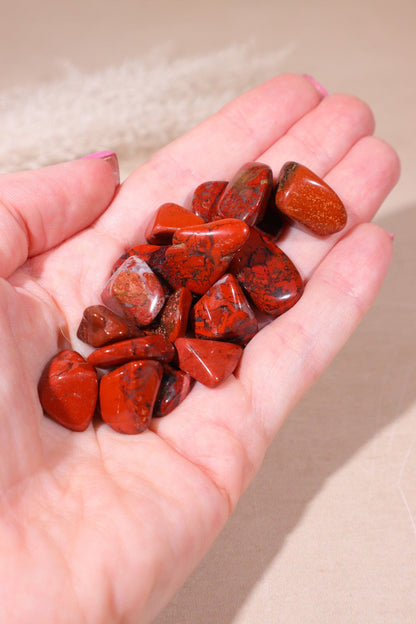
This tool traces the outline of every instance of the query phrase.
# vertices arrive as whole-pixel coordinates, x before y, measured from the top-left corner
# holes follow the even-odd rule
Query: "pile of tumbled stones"
[[[101,295],[102,303],[86,308],[77,331],[78,338],[95,348],[86,359],[75,351],[68,349],[59,352],[45,367],[38,385],[40,401],[45,413],[63,426],[75,431],[87,430],[95,414],[117,432],[135,434],[146,430],[152,418],[166,416],[187,396],[195,380],[213,389],[235,371],[245,347],[259,329],[259,317],[274,318],[289,310],[303,294],[303,281],[294,264],[276,244],[284,223],[294,223],[318,236],[329,236],[345,227],[347,217],[345,209],[337,194],[320,178],[306,167],[289,161],[282,168],[274,184],[271,167],[258,162],[248,162],[228,181],[209,181],[198,186],[193,194],[191,210],[174,203],[165,203],[157,209],[145,233],[147,244],[140,244],[127,251],[115,264]]]

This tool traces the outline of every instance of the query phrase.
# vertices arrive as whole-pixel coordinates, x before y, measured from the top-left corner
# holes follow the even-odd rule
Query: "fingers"
[[[210,118],[159,152],[125,181],[114,205],[96,224],[100,232],[118,235],[126,248],[142,240],[141,228],[160,204],[169,201],[186,204],[197,185],[205,180],[228,179],[245,162],[256,159],[285,134],[291,126],[320,103],[321,97],[308,80],[296,75],[281,75],[237,98]]]
[[[386,274],[392,256],[392,242],[385,232],[373,224],[362,224],[337,243],[318,267],[306,286],[303,296],[292,309],[261,330],[246,348],[239,373],[239,378],[251,398],[253,409],[271,439],[284,417],[313,382],[323,371],[343,345],[372,303]]]
[[[107,207],[114,194],[116,183],[112,168],[108,163],[98,159],[83,159],[61,164],[39,170],[12,174],[6,174],[0,177],[0,277],[8,277],[30,257],[38,254],[56,245],[92,223]]]

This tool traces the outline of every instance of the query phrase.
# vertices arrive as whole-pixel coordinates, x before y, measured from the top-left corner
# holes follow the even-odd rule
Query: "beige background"
[[[264,55],[276,54],[276,70],[313,74],[328,90],[354,93],[369,102],[376,114],[377,134],[395,145],[404,166],[401,182],[385,203],[376,221],[396,235],[394,261],[383,289],[370,313],[322,378],[296,408],[268,452],[264,465],[213,548],[168,608],[156,619],[157,624],[347,624],[416,623],[416,404],[415,399],[416,225],[415,172],[416,154],[416,5],[414,0],[332,0],[287,2],[268,0],[217,0],[201,3],[189,0],[89,1],[16,0],[12,3],[2,1],[0,27],[0,95],[15,86],[33,89],[58,80],[66,63],[92,73],[138,58],[161,44],[169,44],[172,58],[213,54],[232,45],[250,44],[252,57],[260,62]],[[126,174],[135,162],[131,154],[121,165]],[[239,69],[243,85],[246,56]]]

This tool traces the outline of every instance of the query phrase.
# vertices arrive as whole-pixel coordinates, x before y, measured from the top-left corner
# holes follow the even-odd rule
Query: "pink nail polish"
[[[387,232],[388,235],[393,242],[395,238],[395,235],[393,233],[389,232]]]
[[[94,159],[92,158],[104,160],[109,163],[112,168],[115,181],[118,186],[120,183],[120,174],[118,160],[117,155],[112,151],[101,151],[84,156],[83,158],[88,159]]]
[[[328,91],[314,78],[311,75],[307,74],[303,74],[303,77],[309,81],[315,88],[322,98],[328,96]]]

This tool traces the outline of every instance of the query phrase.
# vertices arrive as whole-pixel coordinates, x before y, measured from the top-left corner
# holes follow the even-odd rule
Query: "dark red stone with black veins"
[[[166,416],[182,402],[188,394],[191,388],[192,383],[192,379],[189,374],[179,370],[176,370],[170,366],[165,365],[162,380],[157,397],[153,412],[153,418]]]
[[[256,224],[256,228],[267,234],[272,237],[275,241],[279,238],[282,232],[285,222],[283,215],[276,209],[274,195],[272,192],[268,201],[264,215],[261,221]]]
[[[123,263],[126,259],[132,256],[137,256],[144,260],[152,269],[152,264],[151,266],[153,256],[160,254],[160,250],[166,248],[159,245],[141,244],[131,248],[126,252],[120,256],[114,264],[110,273],[114,273]]]
[[[87,361],[94,366],[103,368],[115,366],[137,359],[153,359],[162,362],[171,362],[175,355],[175,350],[173,344],[165,336],[157,334],[152,334],[118,342],[110,345],[104,346],[94,351],[87,357]]]
[[[151,420],[154,406],[163,374],[162,363],[151,360],[134,360],[110,372],[102,377],[100,383],[99,397],[102,420],[119,433],[136,434],[145,431],[148,427]]]
[[[77,331],[77,337],[84,342],[94,347],[98,347],[128,338],[143,335],[143,332],[125,318],[120,317],[111,310],[102,305],[94,305],[86,308],[83,313],[83,316]]]
[[[98,387],[98,381],[96,372],[93,366],[86,362],[84,358],[77,352],[68,349],[60,352],[49,361],[42,373],[38,386],[39,397],[43,410],[54,420],[63,426],[74,431],[84,431],[92,421],[97,401]]]
[[[343,229],[347,221],[347,213],[341,200],[332,188],[318,176],[306,167],[295,162],[288,162],[283,165],[278,177],[275,198],[275,204],[278,210],[290,219],[310,231],[320,236],[328,236]]]
[[[178,354],[179,366],[181,370],[190,374],[192,378],[209,387],[213,388],[226,379],[233,373],[237,366],[241,357],[243,350],[241,346],[228,342],[183,337],[176,340],[175,345]]]
[[[153,324],[148,329],[153,332],[164,335],[173,343],[178,337],[184,336],[187,330],[189,312],[193,301],[191,292],[186,287],[181,287],[173,292],[168,298],[160,314]]]
[[[227,186],[228,182],[226,181],[208,181],[201,184],[195,189],[192,200],[192,208],[193,212],[207,222],[212,220],[212,216],[215,212],[218,201],[221,195]]]
[[[258,327],[256,318],[238,282],[234,276],[227,273],[216,282],[200,299],[194,306],[192,312],[192,321],[195,337],[235,342],[245,344],[256,334]]]
[[[156,212],[155,216],[148,225],[145,236],[148,244],[165,245],[170,245],[172,238],[175,231],[180,228],[202,224],[204,220],[193,212],[175,203],[169,202],[161,205]]]
[[[212,215],[213,219],[235,218],[242,220],[251,226],[262,220],[273,186],[273,177],[271,167],[262,163],[254,162],[250,162],[241,167],[240,169],[230,181],[220,197],[216,208]]]
[[[149,325],[155,318],[162,308],[165,301],[165,292],[157,277],[146,262],[135,254],[126,259],[108,281],[101,295],[103,303],[117,314],[123,315],[136,323],[139,327]]]
[[[298,271],[293,263],[275,243],[270,238],[255,228],[251,228],[249,239],[241,249],[234,257],[229,269],[237,278],[244,290],[249,296],[254,305],[261,311],[275,317],[287,311],[298,301],[303,292],[303,281]]]
[[[172,245],[166,249],[164,261],[159,264],[152,260],[155,271],[159,274],[169,283],[172,288],[177,289],[183,286],[189,289],[192,293],[202,294],[225,273],[235,253],[244,244],[249,234],[249,227],[241,221],[236,219],[225,219],[201,225],[177,230],[172,238]]]

